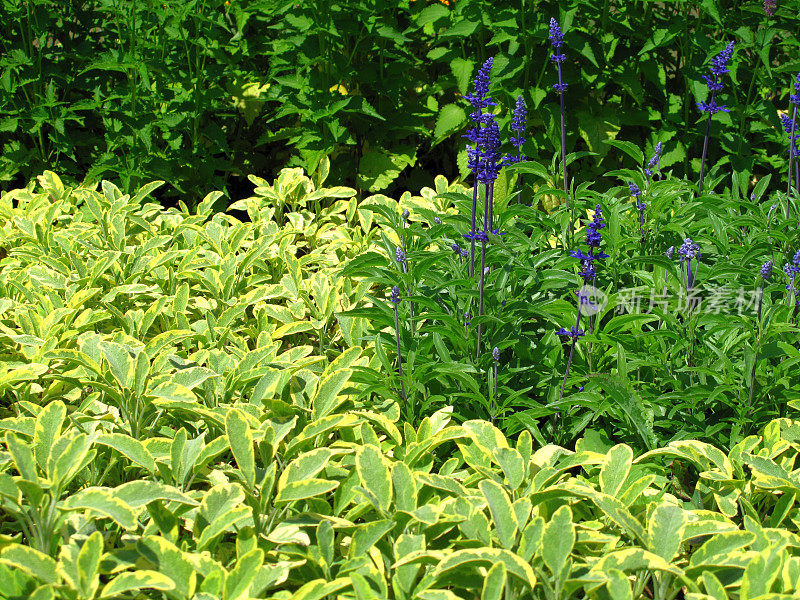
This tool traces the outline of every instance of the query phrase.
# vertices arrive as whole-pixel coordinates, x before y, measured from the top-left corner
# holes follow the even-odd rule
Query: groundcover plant
[[[549,165],[527,159],[528,109],[522,94],[506,109],[493,93],[493,57],[478,66],[468,102],[472,127],[465,133],[469,185],[440,176],[418,195],[368,196],[329,181],[331,161],[321,157],[316,169],[284,168],[272,182],[252,175],[253,195],[217,212],[221,191],[169,209],[151,201],[162,180],[126,192],[111,184],[68,186],[52,171],[0,196],[0,599],[345,600],[792,599],[800,588],[800,414],[798,320],[800,309],[796,113],[784,118],[789,168],[754,181],[703,154],[691,179],[675,175],[661,162],[673,142],[666,138],[645,151],[622,139],[606,144],[625,167],[606,173],[606,186],[574,181],[577,162],[595,154],[566,152],[567,117],[561,118],[562,142]],[[709,52],[708,98],[698,102],[698,126],[709,130],[722,112],[723,78],[736,69],[737,40],[721,39]],[[563,70],[570,52],[568,20],[551,19],[548,32],[558,76],[551,95],[564,116],[573,97]],[[782,191],[767,192],[774,178]]]

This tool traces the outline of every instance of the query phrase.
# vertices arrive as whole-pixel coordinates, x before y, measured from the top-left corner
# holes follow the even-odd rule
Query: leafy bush
[[[235,209],[249,211],[251,223],[211,212],[212,194],[192,213],[145,202],[157,182],[129,197],[107,182],[100,188],[66,188],[52,172],[40,177],[40,189],[16,190],[1,196],[0,327],[4,339],[0,430],[0,598],[29,598],[310,599],[333,595],[351,599],[582,598],[791,598],[800,584],[796,460],[800,445],[800,421],[776,419],[726,452],[701,441],[679,440],[642,454],[590,432],[571,449],[536,442],[526,429],[512,441],[487,420],[452,422],[453,408],[440,409],[410,425],[396,402],[362,402],[367,387],[356,374],[381,366],[381,345],[360,347],[368,323],[345,309],[356,305],[370,285],[342,272],[341,259],[373,261],[355,231],[374,237],[376,224],[392,216],[381,197],[357,207],[352,198],[337,200],[327,214],[314,216],[302,207],[322,197],[348,196],[350,190],[323,187],[324,169],[311,178],[292,170]],[[462,193],[441,178],[436,189],[402,201],[414,207],[411,226],[398,229],[407,239],[411,279],[425,232],[415,214]],[[413,298],[420,312],[433,310],[421,294]],[[285,213],[276,222],[276,199]]]
[[[165,204],[202,197],[209,191],[222,188],[235,200],[247,194],[246,172],[273,179],[284,166],[300,166],[313,173],[323,156],[331,156],[334,179],[365,191],[419,189],[440,172],[452,179],[466,176],[466,155],[458,134],[468,119],[461,100],[478,65],[495,55],[495,97],[508,106],[521,93],[530,110],[533,133],[523,152],[545,164],[560,146],[558,100],[550,88],[556,74],[548,65],[548,22],[556,16],[565,31],[564,81],[569,85],[567,148],[572,151],[592,151],[595,156],[581,159],[579,182],[590,181],[621,165],[604,140],[628,140],[641,147],[663,141],[666,145],[662,164],[679,175],[699,173],[704,126],[694,103],[705,100],[704,62],[730,39],[737,42],[726,103],[732,110],[711,127],[710,160],[729,165],[748,180],[783,165],[779,111],[788,108],[784,91],[798,63],[792,6],[781,3],[773,17],[766,16],[761,2],[730,0],[620,4],[582,0],[519,3],[506,1],[402,2],[255,0],[211,3],[192,1],[62,3],[37,0],[24,3],[4,0],[0,18],[5,34],[0,55],[0,180],[21,184],[48,168],[74,181],[114,177],[124,192],[149,179],[167,180],[176,190],[164,188],[157,193]]]

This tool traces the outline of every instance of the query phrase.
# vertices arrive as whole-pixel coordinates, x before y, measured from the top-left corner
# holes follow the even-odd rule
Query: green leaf
[[[278,503],[292,502],[325,494],[335,489],[340,484],[337,482],[314,478],[303,481],[292,482],[286,485],[276,496],[275,502]]]
[[[446,138],[454,131],[462,126],[467,118],[466,113],[462,107],[455,104],[447,104],[442,107],[439,112],[434,129],[434,140],[432,143],[432,147]]]
[[[614,497],[618,496],[627,477],[630,471],[633,458],[633,452],[631,448],[624,444],[618,444],[609,450],[600,471],[599,480],[601,491]]]
[[[218,536],[232,528],[235,524],[252,515],[252,509],[246,505],[242,505],[245,498],[242,488],[237,484],[218,484],[205,493],[199,507],[199,517],[195,522],[196,531],[200,532],[200,536],[197,542],[198,549],[203,550]]]
[[[295,592],[290,598],[290,600],[320,600],[341,590],[351,587],[351,582],[349,577],[342,577],[329,582],[322,579],[317,579],[306,583]]]
[[[241,412],[235,409],[231,409],[226,416],[225,425],[226,436],[229,442],[232,453],[249,489],[255,489],[255,459],[252,433],[246,419],[242,416]]]
[[[66,408],[63,402],[56,401],[49,404],[43,408],[36,418],[33,440],[34,455],[40,468],[45,469],[50,455],[50,450],[60,433],[66,414]]]
[[[483,586],[481,596],[481,600],[502,600],[504,588],[505,588],[507,573],[505,563],[499,562],[490,568],[486,575]]]
[[[460,57],[456,57],[450,64],[450,68],[453,74],[456,79],[459,90],[462,96],[467,94],[470,78],[475,64],[474,61],[466,60]]]
[[[128,348],[117,343],[102,341],[99,346],[108,364],[112,374],[122,388],[129,391],[133,386],[135,363],[130,353]]]
[[[479,488],[488,504],[501,545],[506,549],[511,550],[515,544],[518,527],[518,522],[508,495],[499,484],[491,480],[482,480],[479,484]]]
[[[29,547],[18,544],[12,544],[5,547],[0,554],[0,562],[22,571],[34,577],[43,583],[56,584],[58,580],[56,565],[55,561],[49,556],[39,551]]]
[[[374,494],[382,511],[388,511],[392,498],[392,481],[388,464],[380,450],[372,445],[367,445],[358,449],[356,456],[356,468],[362,486]]]
[[[6,445],[14,461],[16,467],[22,477],[31,482],[37,482],[38,480],[36,465],[32,449],[29,444],[20,440],[17,436],[10,432],[6,433]]]
[[[511,489],[516,490],[521,486],[525,476],[525,463],[521,454],[516,450],[512,448],[508,448],[498,447],[493,450],[493,456],[502,469]]]
[[[99,577],[97,573],[102,554],[103,546],[103,536],[99,531],[95,531],[86,540],[78,553],[77,559],[78,585],[84,597],[89,598],[93,597],[99,585]]]
[[[330,459],[336,452],[327,448],[318,448],[300,455],[289,463],[279,478],[277,488],[279,493],[288,484],[305,481],[314,477],[324,469]]]
[[[322,377],[318,383],[312,402],[312,413],[315,420],[329,415],[341,401],[337,401],[337,397],[349,379],[352,373],[350,369],[345,368],[334,371],[326,376]]]
[[[683,530],[688,520],[687,512],[677,506],[663,503],[658,505],[652,513],[648,525],[648,546],[651,551],[670,563],[680,548],[683,534]]]
[[[456,551],[442,559],[430,575],[434,581],[453,570],[459,571],[467,565],[492,567],[499,562],[503,563],[508,573],[514,576],[525,585],[534,588],[536,584],[536,576],[531,566],[515,554],[504,549],[488,548],[470,548]],[[404,564],[402,560],[395,565]]]
[[[88,487],[69,497],[60,504],[60,508],[67,510],[89,510],[111,519],[124,529],[133,531],[138,525],[134,510],[107,488],[95,487]]]
[[[541,552],[542,558],[554,577],[560,578],[574,546],[576,538],[571,509],[566,505],[562,505],[553,515],[550,521],[545,527]]]
[[[160,591],[169,591],[174,590],[176,586],[172,579],[159,572],[150,570],[139,570],[135,571],[124,572],[118,575],[104,587],[100,595],[101,598],[116,598],[128,592],[133,592],[142,589],[152,589]]]
[[[634,160],[636,166],[639,167],[643,165],[644,161],[644,155],[640,148],[631,142],[620,140],[607,139],[602,142],[609,145],[610,145],[620,150],[629,156]]]
[[[256,548],[242,556],[237,562],[235,567],[229,572],[225,580],[224,595],[224,600],[242,600],[251,596],[250,592],[250,588],[264,560],[264,554],[263,550]]]
[[[102,434],[97,438],[96,443],[110,447],[117,451],[133,463],[138,465],[151,473],[155,473],[156,467],[153,457],[145,447],[143,443],[127,435],[119,433]]]
[[[125,483],[113,489],[113,494],[133,509],[135,510],[155,501],[159,500],[179,503],[191,506],[199,506],[198,501],[181,492],[177,489],[171,486],[156,481],[141,479]]]
[[[606,584],[610,598],[617,600],[633,600],[633,595],[628,577],[618,569],[612,568],[605,571],[608,580]]]
[[[771,590],[773,584],[780,573],[785,555],[785,545],[778,545],[768,548],[757,554],[750,560],[744,570],[741,582],[740,595],[741,600],[752,600],[765,597]]]

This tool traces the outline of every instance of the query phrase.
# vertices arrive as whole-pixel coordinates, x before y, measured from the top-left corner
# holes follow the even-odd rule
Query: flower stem
[[[396,304],[394,310],[394,314],[396,337],[398,368],[398,374],[400,378],[401,390],[401,394],[404,404],[406,401],[406,395],[403,378],[402,360],[400,338],[399,324],[398,309]]]
[[[698,188],[701,193],[703,188],[704,170],[707,153],[712,115],[710,111],[707,119],[705,136],[701,162],[701,168]],[[712,91],[710,104],[714,104],[714,99],[715,91]]]

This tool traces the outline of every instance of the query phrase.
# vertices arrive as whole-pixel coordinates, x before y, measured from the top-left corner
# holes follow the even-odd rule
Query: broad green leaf
[[[113,494],[133,509],[137,509],[157,500],[176,502],[192,506],[196,506],[200,503],[172,486],[166,485],[156,481],[141,479],[125,483],[113,489]]]
[[[649,549],[655,554],[661,557],[668,562],[672,560],[680,549],[684,526],[688,520],[687,512],[677,506],[661,503],[652,512],[648,525],[648,535]]]
[[[251,596],[250,592],[250,588],[264,560],[264,554],[263,550],[256,548],[242,556],[237,562],[235,567],[230,571],[225,581],[224,592],[224,600],[242,600]]]
[[[33,443],[35,459],[41,469],[45,469],[50,453],[50,449],[59,435],[66,415],[66,408],[62,401],[56,401],[49,404],[43,408],[36,418]]]
[[[351,587],[351,583],[349,577],[342,577],[329,582],[322,579],[317,579],[306,583],[299,588],[295,593],[291,595],[290,600],[321,600],[341,590]]]
[[[503,562],[499,562],[491,567],[487,573],[483,586],[481,596],[481,600],[502,600],[506,581],[506,567]]]
[[[511,550],[515,545],[518,528],[518,522],[508,495],[499,484],[490,480],[484,480],[479,483],[479,488],[481,492],[486,500],[489,507],[497,534],[501,544],[506,549]]]
[[[135,362],[128,347],[113,342],[101,341],[99,346],[108,364],[112,374],[122,388],[129,391],[133,385]]]
[[[517,490],[523,482],[525,475],[525,463],[521,454],[516,450],[512,448],[508,448],[498,447],[493,450],[493,457],[500,466],[512,490]]]
[[[279,493],[287,485],[293,483],[306,481],[314,477],[324,469],[329,461],[336,453],[328,448],[318,448],[300,455],[289,463],[279,478],[277,488]]]
[[[601,491],[614,497],[618,496],[627,477],[630,470],[633,458],[633,452],[631,448],[623,443],[615,446],[608,451],[600,472],[599,479],[600,487]]]
[[[633,594],[631,588],[630,582],[625,574],[621,571],[617,569],[611,568],[606,571],[606,575],[608,579],[606,586],[611,599],[618,600],[633,600]]]
[[[382,511],[388,511],[392,498],[392,481],[389,466],[382,453],[378,448],[372,445],[367,445],[358,449],[356,456],[356,468],[362,486],[374,494]]]
[[[514,576],[521,582],[531,588],[535,588],[536,580],[534,572],[530,565],[513,553],[504,549],[486,548],[469,549],[459,550],[450,554],[439,563],[430,575],[434,581],[451,570],[461,570],[465,565],[492,567],[500,561],[504,564],[508,573]]]
[[[278,503],[292,502],[325,494],[337,488],[339,484],[338,482],[313,478],[303,481],[292,482],[286,485],[276,496],[275,502]]]
[[[134,510],[114,494],[112,489],[96,487],[88,487],[69,497],[60,504],[60,508],[67,510],[88,510],[111,519],[124,529],[129,530],[137,529],[138,524]]]
[[[554,577],[560,577],[574,546],[576,538],[571,509],[567,505],[563,505],[554,513],[545,528],[541,550],[542,558]]]
[[[196,544],[200,550],[205,548],[219,535],[231,529],[235,524],[252,515],[252,509],[243,503],[245,496],[244,492],[239,484],[218,484],[205,493],[199,507],[199,514],[202,519],[198,517],[195,523],[196,529],[201,534]]]
[[[348,381],[352,373],[351,369],[339,369],[320,379],[312,399],[312,413],[315,420],[329,415],[336,407],[340,402],[337,397]]]
[[[156,589],[168,591],[167,595],[172,599],[191,598],[195,591],[197,580],[196,568],[187,559],[183,552],[170,542],[162,537],[152,536],[147,536],[137,541],[137,549],[144,560],[159,568],[161,574],[170,579],[174,587],[170,588],[166,587],[161,579],[151,579],[156,585],[150,586]]]
[[[232,409],[227,413],[225,424],[226,435],[228,439],[232,453],[249,489],[254,489],[255,485],[255,461],[252,432],[247,422],[238,410]]]
[[[29,547],[18,544],[12,544],[0,550],[0,562],[1,562],[14,568],[19,569],[44,583],[56,584],[58,581],[55,561],[49,556],[39,551]]]
[[[99,585],[99,577],[97,573],[102,554],[103,546],[103,536],[99,531],[95,531],[86,540],[78,553],[77,560],[79,587],[84,597],[92,598]]]
[[[96,443],[110,447],[117,451],[133,463],[138,465],[151,473],[156,471],[155,461],[142,442],[124,434],[118,433],[112,433],[99,436],[96,441]]]

